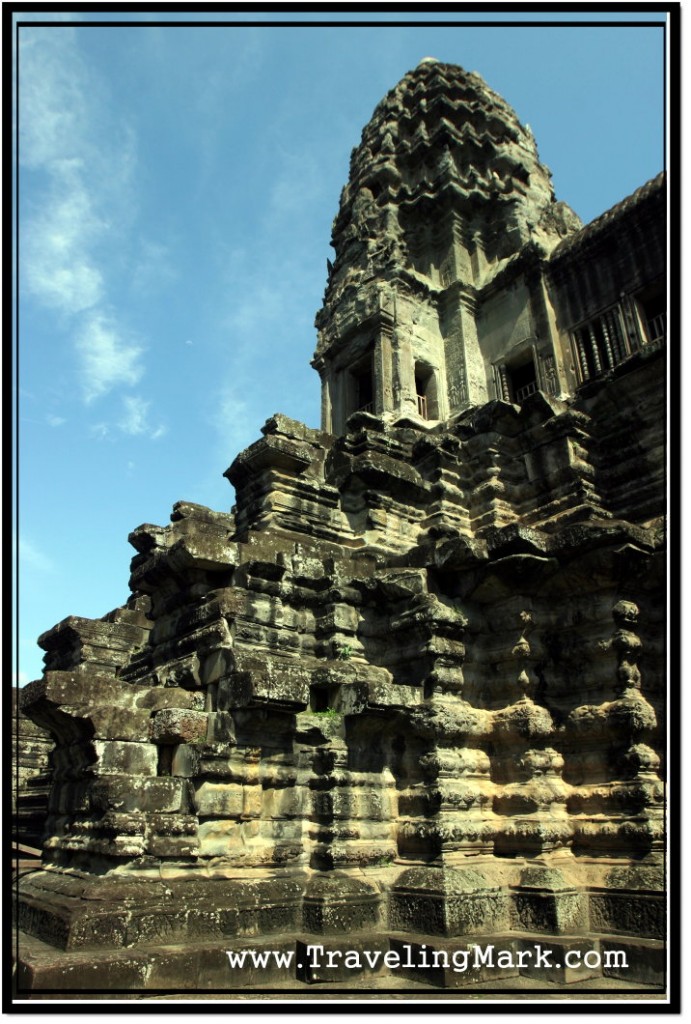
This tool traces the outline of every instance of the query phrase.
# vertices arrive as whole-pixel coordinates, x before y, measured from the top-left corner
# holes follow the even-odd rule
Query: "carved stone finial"
[[[530,680],[526,670],[526,659],[531,655],[531,648],[529,643],[527,637],[534,627],[534,623],[530,612],[524,610],[519,613],[519,618],[521,625],[521,633],[519,638],[512,650],[512,656],[516,658],[522,659],[524,663],[516,680],[526,696],[530,684]]]
[[[615,605],[612,610],[612,615],[616,625],[620,628],[624,628],[628,625],[632,625],[637,623],[639,614],[638,606],[632,602],[622,600]]]
[[[599,645],[602,650],[612,649],[616,654],[618,663],[616,675],[617,679],[616,689],[619,696],[629,690],[641,690],[641,674],[637,664],[642,648],[642,643],[639,636],[630,629],[637,624],[639,613],[637,605],[632,602],[623,600],[617,603],[612,610],[612,616],[617,628],[610,638]]]

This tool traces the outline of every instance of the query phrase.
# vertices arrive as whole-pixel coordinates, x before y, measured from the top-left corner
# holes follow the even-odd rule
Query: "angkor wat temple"
[[[225,473],[238,496],[232,513],[179,501],[167,526],[143,525],[132,532],[131,600],[98,620],[69,617],[41,636],[46,673],[21,693],[22,712],[55,740],[41,869],[21,877],[18,900],[19,992],[294,990],[310,994],[336,989],[492,992],[500,989],[662,991],[665,981],[664,821],[666,192],[662,174],[586,226],[555,193],[531,132],[478,75],[427,57],[381,101],[355,150],[337,214],[314,363],[323,383],[321,431],[275,414]],[[454,972],[440,953],[487,945],[516,954],[538,943],[555,951],[553,968],[523,960]],[[227,953],[249,949],[295,951],[290,967],[233,968]],[[304,953],[311,943],[336,951],[381,951],[376,964],[313,963]],[[382,957],[405,949],[427,955],[427,968]]]

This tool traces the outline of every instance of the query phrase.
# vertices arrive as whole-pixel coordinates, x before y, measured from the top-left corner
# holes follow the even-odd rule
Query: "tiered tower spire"
[[[314,364],[323,381],[323,428],[340,434],[354,410],[438,420],[497,396],[495,382],[502,391],[489,299],[492,282],[508,263],[527,252],[544,257],[564,237],[581,226],[571,208],[555,200],[549,169],[540,162],[531,130],[521,125],[513,109],[475,73],[426,57],[380,102],[352,154],[349,180],[342,193],[331,240],[336,256],[329,273],[323,308],[317,313],[318,343]],[[515,319],[525,321],[519,341],[536,341],[534,304],[544,308],[544,298],[534,283]],[[551,356],[555,341],[547,330],[539,341]],[[526,364],[534,353],[526,351],[518,356]]]

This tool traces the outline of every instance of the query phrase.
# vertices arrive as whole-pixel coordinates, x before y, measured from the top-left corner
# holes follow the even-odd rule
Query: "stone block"
[[[243,845],[243,830],[236,819],[220,819],[200,822],[198,830],[198,840],[200,857],[219,857],[228,856]]]
[[[169,858],[174,857],[185,858],[198,856],[200,852],[200,846],[195,837],[185,836],[150,836],[146,842],[146,853],[153,857]]]
[[[260,825],[260,833],[264,836],[269,838],[273,841],[280,842],[297,842],[299,846],[302,836],[302,821],[292,818],[266,820],[262,817]]]
[[[118,947],[124,945],[127,932],[129,914],[118,910],[115,906],[99,911],[90,910],[88,916],[84,914],[72,923],[70,938],[70,948]]]
[[[285,788],[264,790],[262,816],[273,818],[279,817],[286,818],[293,818],[302,814],[305,803],[305,794],[302,787],[291,786]]]
[[[97,771],[99,775],[119,774],[117,775],[152,776],[157,774],[158,755],[156,747],[149,743],[142,743],[114,740],[97,740],[93,744],[97,759]]]
[[[40,701],[47,700],[59,705],[99,704],[98,697],[102,695],[103,703],[119,703],[123,697],[122,690],[117,681],[111,676],[101,676],[96,673],[83,674],[72,671],[55,670],[46,673],[42,679],[33,681],[23,688],[19,695],[19,709],[31,717],[30,712]]]
[[[207,686],[217,682],[225,676],[228,672],[232,671],[233,663],[232,651],[222,648],[212,651],[205,656],[202,662],[201,669],[201,676],[203,684]]]
[[[617,933],[648,938],[664,939],[666,932],[666,905],[663,893],[619,889],[601,890],[593,888],[589,890],[588,901],[591,928],[604,933]]]
[[[486,934],[507,929],[509,925],[507,898],[499,887],[491,887],[478,871],[420,867],[406,870],[393,884],[389,898],[389,919],[391,927],[399,931],[436,935],[449,935]]]
[[[303,903],[303,927],[316,934],[341,934],[373,927],[378,922],[382,895],[372,886],[366,882],[335,872],[314,877],[306,888]]]
[[[197,651],[183,657],[179,657],[158,666],[155,671],[159,684],[164,687],[188,689],[201,687],[201,667]]]
[[[243,787],[243,816],[250,818],[258,818],[262,815],[263,795],[263,788],[259,785],[248,785]]]
[[[239,817],[243,812],[243,787],[237,784],[206,781],[195,787],[194,796],[194,806],[199,815],[205,817],[218,817],[222,818]]]
[[[236,738],[236,733],[234,720],[232,716],[229,712],[210,712],[208,715],[208,744],[223,743],[234,743]]]
[[[170,775],[188,778],[192,778],[199,774],[201,765],[201,752],[198,747],[186,743],[182,743],[173,748],[170,766]]]
[[[131,708],[96,708],[91,715],[95,737],[101,739],[134,741],[135,742],[148,742],[150,731],[150,713],[148,709],[139,710]]]
[[[263,660],[244,655],[237,659],[237,672],[228,680],[228,699],[232,707],[269,704],[295,711],[305,708],[309,701],[310,673],[297,657],[268,657]]]
[[[127,811],[140,810],[144,812],[151,811],[173,812],[185,810],[187,801],[187,784],[183,779],[170,777],[144,778],[128,776],[119,777],[115,776],[106,780],[102,779],[95,780],[88,792],[89,805],[94,810],[104,810],[115,808]]]
[[[197,815],[192,814],[155,812],[147,815],[147,833],[163,836],[195,835],[198,823]]]
[[[578,934],[588,927],[587,896],[567,884],[559,870],[536,866],[527,868],[521,873],[520,885],[513,887],[514,910],[517,928],[525,931],[552,934]]]
[[[49,905],[41,893],[37,894],[24,892],[18,902],[16,922],[21,935],[37,937],[56,949],[65,949],[69,946],[70,924],[69,910],[64,904],[56,906]]]
[[[116,992],[136,993],[146,991],[150,970],[151,956],[135,953],[102,955],[85,959],[79,956],[48,957],[42,948],[37,956],[33,952],[31,941],[24,939],[21,947],[17,975],[17,990],[20,997],[25,997],[31,992],[39,993],[52,990],[66,994]]]
[[[647,986],[652,985],[664,988],[667,980],[667,956],[665,946],[658,942],[625,936],[613,936],[599,939],[599,946],[603,957],[602,972],[604,976]]]
[[[203,694],[187,690],[180,687],[167,686],[148,689],[139,695],[136,700],[137,707],[150,709],[150,713],[154,713],[163,709],[171,708],[178,709],[203,710],[204,706],[204,698]]]
[[[208,715],[204,712],[185,709],[170,708],[158,711],[154,716],[152,723],[151,734],[153,742],[161,744],[200,743],[206,741],[208,726]]]

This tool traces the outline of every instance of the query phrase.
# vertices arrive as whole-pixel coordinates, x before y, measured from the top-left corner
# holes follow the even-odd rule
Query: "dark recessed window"
[[[663,344],[666,337],[666,297],[663,291],[659,291],[638,297],[638,303],[645,336],[644,343],[656,347]]]
[[[534,362],[532,358],[527,361],[514,367],[508,367],[508,375],[512,402],[519,403],[538,390],[537,376]]]
[[[422,418],[435,420],[439,418],[437,382],[434,370],[430,367],[420,363],[415,364],[415,385],[417,401],[417,411]]]
[[[319,712],[328,710],[329,706],[329,693],[327,687],[312,687],[310,694],[310,707],[313,712]]]
[[[372,357],[370,353],[368,356],[361,360],[350,370],[351,386],[350,390],[351,398],[349,404],[352,412],[357,411],[374,412],[374,387]]]

